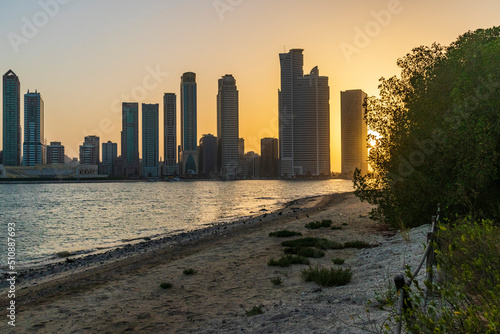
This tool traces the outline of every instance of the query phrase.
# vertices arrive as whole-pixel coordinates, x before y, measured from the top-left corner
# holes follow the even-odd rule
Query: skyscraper
[[[16,74],[10,69],[3,77],[3,164],[6,166],[21,166],[21,130],[20,107],[20,81]]]
[[[41,95],[37,91],[30,93],[28,89],[28,93],[24,95],[24,132],[23,155],[23,166],[34,166],[37,164],[44,164],[46,156],[45,155],[44,129],[44,103]]]
[[[168,175],[179,175],[177,160],[177,148],[176,117],[176,95],[173,93],[165,93],[163,98],[164,108],[164,166],[165,170],[164,170],[163,174]]]
[[[180,114],[181,120],[181,157],[179,157],[181,164],[183,174],[198,174],[197,131],[197,95],[196,74],[191,72],[187,72],[182,75],[180,89],[181,110]]]
[[[64,164],[64,158],[65,154],[64,151],[64,146],[60,143],[62,142],[51,142],[50,145],[47,145],[47,154],[46,163],[49,164]]]
[[[278,161],[279,157],[278,150],[278,138],[261,138],[261,156],[260,177],[277,177],[279,172],[278,167]]]
[[[122,121],[121,144],[121,154],[123,169],[123,176],[128,177],[140,177],[139,164],[139,152],[138,145],[139,147],[138,130],[138,103],[123,102],[122,105]]]
[[[142,173],[143,177],[153,177],[157,178],[159,175],[159,104],[142,104]]]
[[[318,67],[314,67],[308,75],[303,75],[303,49],[293,49],[286,53],[280,54],[281,74],[281,89],[279,93],[279,126],[281,175],[289,177],[300,175],[330,175],[330,113],[328,77],[320,76]]]
[[[213,177],[217,172],[217,137],[211,134],[205,134],[200,138],[199,145],[199,158],[200,174],[204,176],[208,176]]]
[[[110,141],[106,142],[108,143],[102,143],[102,161],[100,165],[99,166],[99,174],[104,175],[109,175],[113,174],[113,171],[114,161],[116,161],[117,155],[117,143],[114,143]]]
[[[342,167],[341,172],[345,175],[351,177],[355,169],[359,168],[362,174],[366,174],[368,170],[368,165],[367,161],[368,157],[367,138],[367,125],[364,119],[364,101],[367,96],[363,91],[359,90],[349,90],[341,92],[341,127]]]
[[[85,136],[83,145],[80,145],[80,164],[93,165],[98,165],[100,161],[100,137],[93,135]]]
[[[238,173],[239,153],[239,93],[237,89],[236,82],[232,75],[224,75],[218,82],[217,109],[217,126],[218,148],[218,167],[219,171],[223,177],[233,177]]]

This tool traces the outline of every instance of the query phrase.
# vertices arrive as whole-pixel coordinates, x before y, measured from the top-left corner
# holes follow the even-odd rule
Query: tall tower
[[[21,166],[21,130],[20,107],[20,81],[16,74],[11,70],[3,75],[3,165],[8,166]]]
[[[46,156],[45,152],[44,133],[44,103],[41,95],[37,91],[30,93],[28,89],[28,93],[24,95],[24,130],[23,157],[23,166],[34,166],[37,164],[44,164]]]
[[[197,95],[196,74],[191,72],[187,72],[182,75],[180,89],[181,111],[180,115],[181,119],[181,156],[179,159],[181,163],[183,174],[198,174],[198,168],[197,135]]]
[[[159,104],[142,104],[142,173],[143,177],[159,177]]]
[[[330,175],[330,113],[328,77],[319,75],[318,67],[314,67],[309,74],[303,75],[303,60],[302,49],[293,49],[288,53],[280,54],[281,72],[281,89],[279,93],[279,114],[281,173],[282,176],[292,177],[297,175],[326,176]]]
[[[163,173],[165,175],[178,175],[177,152],[176,112],[176,95],[173,93],[165,93],[163,98],[164,108],[164,167],[165,169]]]
[[[260,177],[277,177],[279,172],[278,167],[278,157],[279,159],[278,150],[278,138],[261,138],[261,150],[260,173]]]
[[[121,156],[122,158],[124,177],[139,177],[140,173],[139,169],[138,128],[138,103],[132,103],[124,102],[122,105],[122,121],[121,144]]]
[[[232,75],[224,75],[218,82],[217,109],[217,127],[218,149],[218,168],[223,177],[233,177],[237,174],[239,165],[239,93],[237,89],[236,82]]]
[[[85,136],[83,145],[80,146],[80,164],[98,165],[100,161],[100,137],[93,135]]]
[[[342,167],[341,172],[347,176],[351,176],[356,168],[360,169],[362,174],[368,173],[368,165],[367,161],[368,157],[367,138],[367,125],[364,119],[364,109],[363,105],[367,95],[363,90],[349,90],[341,92],[341,127]]]

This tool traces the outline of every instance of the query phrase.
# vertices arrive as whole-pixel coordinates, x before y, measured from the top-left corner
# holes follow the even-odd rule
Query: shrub
[[[305,257],[315,258],[319,258],[324,257],[325,253],[321,250],[315,249],[308,247],[289,247],[291,248],[286,248],[284,251],[285,254],[296,254]]]
[[[160,287],[163,289],[171,289],[173,285],[172,284],[167,282],[164,282],[160,284]]]
[[[197,273],[197,271],[191,268],[187,269],[186,269],[183,271],[184,275],[193,275]]]
[[[320,268],[316,267],[307,269],[301,271],[300,276],[307,282],[312,281],[316,283],[321,286],[327,287],[336,286],[340,286],[345,285],[349,283],[352,277],[352,273],[350,268],[345,269],[341,268],[338,269],[334,268]]]
[[[342,229],[342,226],[333,226],[332,225],[331,230],[338,230]]]
[[[283,241],[281,245],[285,247],[294,247],[298,248],[303,247],[313,247],[325,250],[330,249],[339,249],[343,248],[342,244],[322,238],[317,238],[307,237],[305,238],[299,238],[299,239]]]
[[[336,258],[332,259],[332,262],[337,265],[341,265],[346,261],[343,259],[339,258]]]
[[[285,230],[280,230],[282,231],[277,231],[269,233],[269,236],[274,237],[285,237],[298,236],[302,236],[302,233],[298,232]]]
[[[247,311],[246,312],[246,316],[249,317],[257,315],[262,314],[264,313],[263,308],[263,306],[254,306],[253,308]]]
[[[272,284],[275,285],[281,285],[283,281],[280,277],[275,277],[271,279]]]
[[[497,239],[500,234],[500,227],[494,225],[489,221],[474,223],[467,219],[458,222],[454,227],[443,228],[438,234],[439,245],[437,258],[440,271],[440,280],[432,284],[424,282],[426,286],[440,296],[427,303],[429,307],[423,308],[425,292],[416,281],[410,295],[413,309],[406,313],[403,318],[409,331],[416,333],[498,333],[500,328],[500,244]],[[412,278],[409,270],[406,275]]]
[[[305,228],[312,229],[318,229],[322,227],[330,227],[332,223],[332,221],[330,220],[321,220],[323,221],[319,221],[311,222],[305,225]]]
[[[355,248],[359,249],[366,248],[371,248],[372,246],[372,245],[364,241],[357,240],[355,241],[344,242],[344,248]]]
[[[268,266],[288,267],[293,264],[306,264],[306,265],[310,264],[310,261],[306,258],[302,256],[296,255],[286,255],[277,260],[271,259],[268,262]]]

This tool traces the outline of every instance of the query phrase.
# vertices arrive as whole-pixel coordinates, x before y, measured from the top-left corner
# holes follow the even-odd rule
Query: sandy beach
[[[385,290],[395,274],[402,272],[405,262],[414,265],[422,254],[425,238],[426,226],[410,231],[409,240],[404,240],[400,234],[367,218],[371,206],[361,202],[351,193],[346,193],[298,200],[279,212],[267,213],[256,218],[185,234],[162,242],[150,242],[148,247],[128,246],[132,251],[118,251],[119,256],[108,255],[63,264],[57,267],[66,269],[31,272],[20,280],[16,288],[16,327],[8,326],[4,310],[0,333],[26,333],[363,333],[380,327],[389,314],[375,303],[368,305],[367,300],[374,301],[376,292]],[[335,267],[330,259],[338,257],[346,260],[342,267],[351,268],[354,277],[346,286],[325,288],[311,282],[304,282],[299,273],[307,265],[294,265],[284,268],[267,266],[268,259],[283,256],[281,241],[293,238],[268,237],[268,233],[283,229],[298,231],[305,236],[321,237],[340,242],[361,240],[377,246],[372,248],[328,250],[325,257],[311,260],[311,266]],[[310,231],[303,226],[312,220],[331,219],[340,229],[323,228]],[[264,314],[247,317],[246,312],[255,306],[262,306]],[[279,276],[284,282],[280,285],[273,285],[270,280]],[[195,275],[186,275],[182,272],[190,267],[197,271]],[[4,288],[0,300],[1,305],[8,305]],[[163,290],[160,286],[164,282],[172,283],[172,288]]]

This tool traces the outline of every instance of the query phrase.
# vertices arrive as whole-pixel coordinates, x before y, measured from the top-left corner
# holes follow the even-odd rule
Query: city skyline
[[[378,78],[398,74],[396,60],[418,45],[429,45],[435,41],[448,44],[467,31],[496,25],[500,4],[495,1],[484,1],[479,4],[423,1],[419,2],[396,1],[397,6],[392,8],[389,1],[370,1],[351,3],[318,0],[306,3],[277,1],[272,3],[261,1],[241,2],[225,12],[217,11],[212,1],[199,1],[188,4],[184,3],[151,1],[144,3],[111,1],[104,3],[96,1],[60,3],[55,14],[50,15],[35,1],[4,4],[0,22],[3,74],[11,68],[21,79],[21,92],[30,89],[41,91],[47,104],[45,120],[47,142],[60,141],[65,145],[67,156],[77,157],[82,138],[88,135],[97,135],[104,141],[120,142],[121,102],[161,103],[164,92],[178,92],[178,77],[187,70],[197,73],[198,95],[198,134],[216,132],[216,79],[223,73],[231,73],[237,77],[240,94],[240,136],[244,138],[247,151],[260,152],[260,138],[278,136],[276,91],[279,87],[279,64],[276,60],[276,54],[298,46],[306,50],[305,69],[320,65],[322,75],[330,77],[331,95],[331,162],[333,171],[340,171],[340,91],[361,88],[370,95],[377,94]],[[48,16],[48,21],[35,27],[33,17]],[[188,17],[193,24],[181,31],[176,30]],[[289,23],[299,18],[302,23],[297,26]],[[29,21],[35,29],[24,28]],[[154,51],[144,55],[144,48]],[[17,45],[13,36],[19,36]],[[261,27],[254,27],[257,20]],[[163,141],[159,150],[163,153]],[[115,10],[118,3],[120,11]]]

